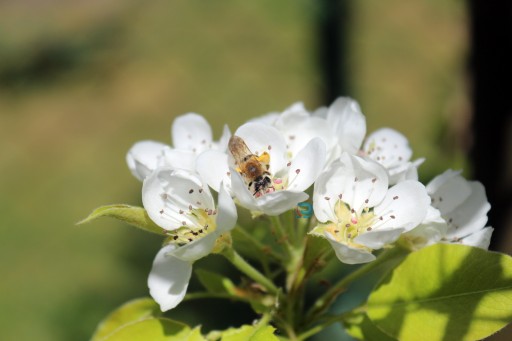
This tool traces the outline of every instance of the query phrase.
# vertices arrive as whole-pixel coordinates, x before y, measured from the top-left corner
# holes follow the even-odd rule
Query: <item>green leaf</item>
[[[201,335],[198,328],[192,330],[185,324],[164,318],[149,318],[142,320],[127,324],[113,332],[103,340],[106,341],[185,341],[204,341],[205,339]]]
[[[365,313],[355,313],[355,314],[344,320],[343,324],[347,333],[354,338],[359,340],[372,341],[396,341],[396,339],[389,336],[379,329],[368,317]]]
[[[209,292],[214,293],[225,293],[235,295],[235,286],[231,280],[221,275],[217,274],[204,270],[200,269],[196,269],[195,272],[198,278],[201,283]]]
[[[139,298],[127,302],[109,314],[98,326],[91,340],[92,341],[98,341],[103,339],[117,329],[126,324],[151,317],[156,317],[162,314],[157,303],[153,300],[149,298]]]
[[[245,325],[239,328],[231,328],[223,332],[221,341],[276,341],[280,340],[274,335],[275,328],[267,325],[259,326],[260,325],[254,326]]]
[[[486,251],[478,248],[453,244],[437,244],[411,254],[392,272],[382,282],[369,297],[367,314],[380,329],[401,340],[427,341],[444,340],[479,340],[494,333],[512,321],[512,258],[504,254]]]
[[[139,228],[143,230],[161,235],[165,235],[165,230],[154,223],[149,217],[145,209],[141,207],[139,207],[121,204],[114,205],[102,206],[94,210],[88,217],[77,223],[79,225],[93,221],[100,217],[111,217],[125,222],[131,225]]]

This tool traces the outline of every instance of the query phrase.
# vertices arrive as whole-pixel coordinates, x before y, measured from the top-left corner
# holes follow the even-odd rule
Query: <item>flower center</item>
[[[330,233],[334,237],[336,241],[345,243],[352,246],[363,247],[353,241],[354,238],[361,234],[372,230],[372,225],[375,221],[376,216],[374,214],[369,208],[363,209],[363,211],[359,214],[347,204],[339,200],[335,203],[334,211],[337,218],[337,222],[326,224],[324,230]]]
[[[197,209],[192,209],[187,212],[181,210],[180,212],[184,217],[181,228],[166,232],[169,236],[166,241],[166,244],[170,243],[175,244],[180,246],[191,242],[202,237],[207,234],[215,231],[216,227],[215,217],[217,213],[216,210],[196,208]]]

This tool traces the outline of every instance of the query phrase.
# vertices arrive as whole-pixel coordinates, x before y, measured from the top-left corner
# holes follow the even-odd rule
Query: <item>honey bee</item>
[[[256,198],[266,193],[273,192],[272,182],[269,171],[269,166],[270,156],[266,151],[260,156],[253,154],[247,146],[243,139],[234,135],[229,139],[228,147],[235,161],[237,168],[236,170],[241,174],[250,191]]]

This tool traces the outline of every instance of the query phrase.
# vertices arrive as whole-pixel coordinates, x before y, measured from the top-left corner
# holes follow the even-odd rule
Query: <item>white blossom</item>
[[[143,204],[150,218],[158,225],[168,232],[167,244],[158,252],[148,279],[148,284],[151,295],[164,311],[171,309],[181,302],[186,292],[191,274],[193,262],[211,253],[218,238],[233,228],[236,222],[237,216],[235,205],[228,193],[221,189],[219,195],[217,207],[207,186],[197,174],[183,170],[174,170],[167,167],[157,169],[144,180],[142,194]]]
[[[487,214],[490,209],[490,205],[487,199],[483,185],[479,182],[466,180],[460,175],[460,171],[448,170],[433,179],[426,187],[431,200],[430,211],[435,213],[429,214],[419,226],[403,236],[408,245],[415,249],[437,243],[452,243],[468,245],[488,249],[493,228],[486,225],[487,221]]]
[[[407,179],[418,180],[417,167],[423,163],[424,159],[419,159],[411,162],[412,150],[409,146],[407,138],[397,131],[390,128],[381,128],[368,136],[365,141],[362,152],[366,156],[370,158],[384,166],[388,173],[389,179],[391,185]]]
[[[176,169],[185,169],[191,171],[195,170],[197,156],[207,150],[225,150],[230,136],[230,130],[225,126],[221,139],[217,142],[213,140],[211,127],[203,116],[193,113],[187,113],[176,118],[173,123],[171,128],[172,146],[160,142],[148,140],[138,142],[134,144],[128,152],[126,158],[129,169],[136,178],[142,181],[146,177],[159,166],[167,166]]]
[[[314,186],[313,206],[315,215],[320,224],[309,233],[327,239],[334,249],[339,260],[345,263],[352,264],[368,262],[376,259],[372,252],[396,241],[402,233],[411,230],[422,222],[427,212],[430,200],[423,185],[415,180],[406,180],[388,189],[388,178],[386,170],[379,164],[371,160],[348,154],[343,153],[339,160],[332,164],[329,170],[320,175]]]

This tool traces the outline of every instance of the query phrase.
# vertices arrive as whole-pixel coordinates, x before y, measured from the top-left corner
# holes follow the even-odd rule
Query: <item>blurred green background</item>
[[[128,172],[124,157],[131,145],[142,138],[170,142],[170,126],[175,116],[191,111],[201,113],[209,120],[218,139],[223,123],[228,123],[232,130],[252,116],[282,110],[295,101],[303,101],[310,110],[324,104],[325,83],[320,71],[317,25],[321,16],[320,2],[314,0],[258,1],[105,1],[20,0],[0,2],[0,217],[0,271],[0,339],[5,340],[88,340],[98,322],[116,305],[135,297],[147,295],[146,277],[161,241],[109,219],[79,227],[73,225],[100,204],[121,203],[140,205],[140,183]],[[424,181],[450,167],[458,168],[466,166],[469,109],[466,64],[468,39],[466,9],[462,1],[422,0],[348,1],[346,64],[347,94],[357,99],[367,117],[368,132],[385,125],[400,130],[409,138],[415,156],[428,158],[419,171]]]

